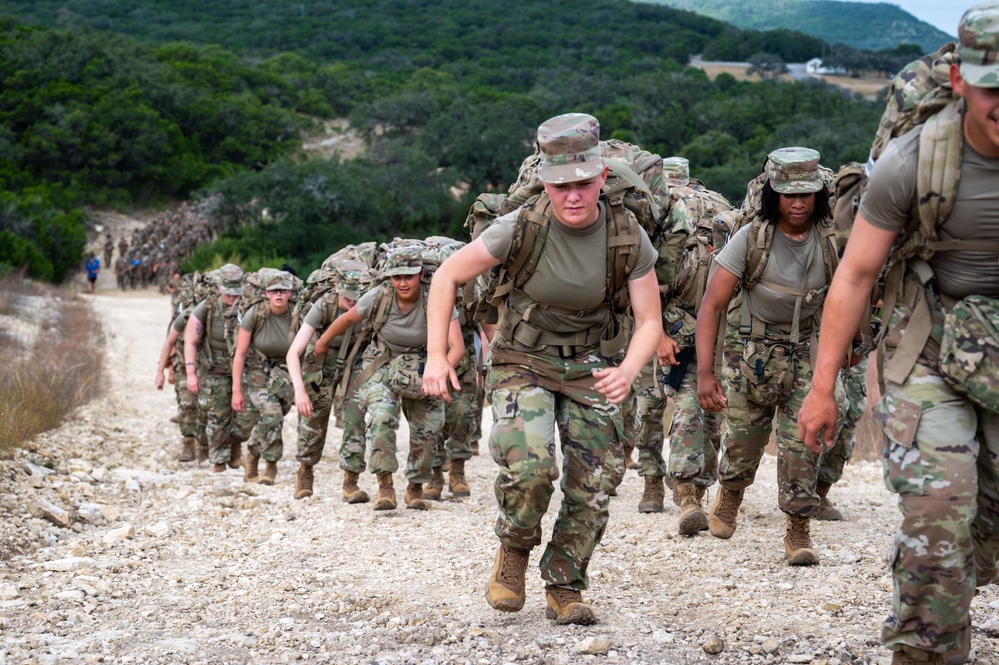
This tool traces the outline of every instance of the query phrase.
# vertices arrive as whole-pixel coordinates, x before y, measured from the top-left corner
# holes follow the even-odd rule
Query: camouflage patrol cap
[[[767,171],[770,184],[774,191],[783,194],[813,193],[823,189],[824,185],[819,170],[819,152],[813,149],[801,147],[787,147],[772,151],[768,157]]]
[[[663,159],[663,175],[666,179],[669,186],[686,186],[689,182],[689,161],[685,158],[676,156]]]
[[[229,263],[220,267],[216,272],[217,277],[221,291],[224,295],[233,296],[238,296],[242,295],[243,287],[243,271],[239,266]]]
[[[368,273],[368,267],[364,264],[358,261],[346,261],[337,267],[337,292],[341,295],[351,300],[357,301],[361,294],[366,275],[368,277],[367,282],[370,283],[370,277]]]
[[[543,123],[538,129],[537,138],[541,156],[538,172],[539,179],[544,183],[557,184],[574,182],[597,177],[604,171],[604,161],[599,146],[599,123],[593,116],[579,113],[570,113],[551,118]]]
[[[265,290],[269,291],[276,290],[286,290],[290,291],[294,289],[294,281],[290,273],[282,270],[276,270],[267,276]]]
[[[387,254],[385,265],[383,272],[384,276],[403,275],[413,275],[421,272],[423,268],[422,255],[420,248],[415,246],[405,246],[393,249]]]
[[[999,88],[999,2],[992,1],[975,5],[964,13],[959,24],[958,32],[959,40],[958,54],[961,62],[960,68],[961,74],[966,82],[977,87],[992,88]]]

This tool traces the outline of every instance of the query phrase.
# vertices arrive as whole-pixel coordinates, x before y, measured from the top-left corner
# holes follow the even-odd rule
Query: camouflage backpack
[[[605,291],[615,309],[624,310],[630,305],[627,289],[627,278],[637,258],[638,231],[630,228],[623,211],[627,209],[652,240],[662,232],[664,217],[669,208],[669,189],[664,178],[662,157],[629,143],[613,139],[598,142],[608,168],[608,177],[600,197],[608,206],[608,283]],[[549,201],[537,173],[540,162],[540,146],[536,144],[534,154],[526,158],[520,168],[518,178],[507,195],[481,193],[470,208],[465,224],[474,240],[499,217],[522,208],[508,265],[496,267],[465,286],[464,301],[474,320],[493,325],[499,321],[499,308],[505,295],[515,288],[522,288],[536,269],[547,233]]]

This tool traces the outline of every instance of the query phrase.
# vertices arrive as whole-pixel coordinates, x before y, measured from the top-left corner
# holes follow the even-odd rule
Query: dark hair
[[[776,224],[780,218],[780,194],[772,188],[768,179],[762,188],[761,195],[760,214],[762,218],[768,222]],[[815,204],[811,220],[814,224],[831,215],[828,190],[824,187],[815,193]]]

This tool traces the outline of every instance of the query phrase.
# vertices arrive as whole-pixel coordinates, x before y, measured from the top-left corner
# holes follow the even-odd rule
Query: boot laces
[[[523,567],[523,560],[526,554],[519,550],[512,548],[504,547],[502,561],[499,575],[504,584],[515,586],[520,584],[522,576]]]
[[[549,585],[547,591],[553,596],[560,607],[564,607],[572,603],[582,603],[582,597],[581,592],[573,589],[551,585]]]
[[[722,499],[717,511],[719,516],[726,520],[730,520],[735,517],[742,498],[735,492],[723,489],[722,492]]]

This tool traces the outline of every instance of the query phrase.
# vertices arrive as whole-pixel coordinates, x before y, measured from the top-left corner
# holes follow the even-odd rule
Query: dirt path
[[[173,393],[153,390],[153,372],[168,320],[169,299],[149,291],[117,292],[113,288],[90,299],[108,327],[108,396],[83,409],[71,423],[38,439],[13,461],[1,462],[0,663],[285,663],[299,660],[326,663],[579,663],[586,649],[608,652],[587,660],[602,663],[889,663],[878,641],[880,623],[887,614],[891,587],[885,561],[897,519],[893,498],[884,490],[876,464],[853,464],[832,496],[848,517],[845,522],[817,524],[812,532],[823,564],[815,568],[791,569],[783,562],[783,517],[776,507],[775,464],[768,456],[747,497],[736,536],[730,541],[675,536],[677,509],[656,516],[636,513],[642,480],[631,470],[612,505],[611,523],[590,567],[591,587],[587,594],[601,620],[593,627],[556,627],[544,617],[543,588],[532,556],[526,608],[518,614],[491,611],[482,597],[496,547],[492,460],[475,456],[468,466],[473,497],[436,503],[428,513],[403,510],[374,513],[370,504],[346,505],[339,498],[338,431],[332,432],[325,457],[317,469],[317,496],[293,500],[292,419],[285,421],[285,457],[275,487],[243,484],[239,471],[211,475],[206,465],[178,464],[179,434],[168,419],[173,411]],[[999,597],[993,585],[973,603],[978,663],[998,662],[997,640],[986,635],[995,623]],[[58,526],[41,508],[66,511],[71,526]],[[29,464],[50,460],[54,473]],[[361,477],[369,493],[375,486],[372,475]],[[711,643],[723,649],[717,656],[704,652]]]

